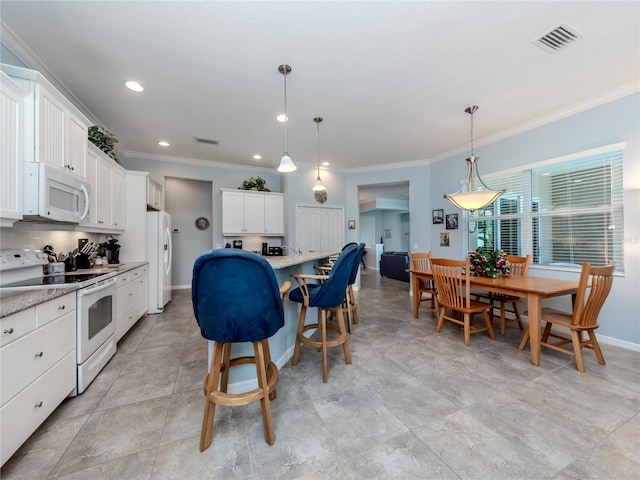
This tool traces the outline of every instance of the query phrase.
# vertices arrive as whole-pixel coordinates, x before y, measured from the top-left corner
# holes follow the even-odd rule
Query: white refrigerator
[[[171,217],[166,211],[155,211],[153,212],[147,212],[147,240],[149,267],[148,285],[149,287],[149,306],[148,313],[153,314],[162,313],[166,304],[171,300],[171,289],[172,235]]]

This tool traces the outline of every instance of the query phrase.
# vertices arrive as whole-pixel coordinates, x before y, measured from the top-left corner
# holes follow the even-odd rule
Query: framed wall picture
[[[446,217],[446,229],[458,229],[458,214],[447,214]]]
[[[352,230],[355,229],[356,229],[356,221],[354,220],[349,220],[348,223],[348,229]]]
[[[435,224],[440,224],[444,223],[444,210],[442,209],[436,209],[432,210],[432,223]]]
[[[450,245],[450,233],[448,232],[444,232],[440,233],[440,246],[443,247],[449,247]]]

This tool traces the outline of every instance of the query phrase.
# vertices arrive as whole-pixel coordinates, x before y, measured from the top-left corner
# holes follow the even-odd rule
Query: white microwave
[[[81,179],[57,167],[48,164],[33,162],[24,162],[24,174],[23,217],[27,220],[36,220],[41,219],[52,221],[79,223],[83,221],[89,212],[90,198],[90,185]]]

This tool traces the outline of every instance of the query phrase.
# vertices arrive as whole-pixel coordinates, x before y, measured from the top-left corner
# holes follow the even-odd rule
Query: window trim
[[[534,199],[532,192],[533,183],[524,181],[522,194],[523,212],[518,214],[492,215],[484,217],[488,220],[497,220],[520,219],[520,243],[523,254],[534,253],[533,222],[534,218],[551,217],[563,213],[559,211],[547,212],[534,212],[531,206]],[[503,177],[508,174],[521,173],[524,177],[526,173],[547,166],[618,151],[624,152],[626,148],[626,142],[618,142],[616,143],[550,158],[544,160],[502,170],[485,175],[485,179],[489,179]],[[465,257],[470,248],[469,243],[469,234],[478,229],[477,223],[471,230],[470,223],[476,222],[478,218],[467,211],[463,211],[462,219],[463,237],[463,250]],[[553,271],[579,272],[581,268],[554,265],[536,264],[532,263],[530,268]],[[568,209],[565,213],[577,214],[584,213],[611,212],[612,206]],[[617,265],[614,274],[624,276],[624,270],[625,266],[623,261],[623,265]],[[621,205],[622,217],[624,222],[624,205]],[[624,260],[624,241],[622,247],[622,255]],[[518,199],[518,194],[511,194],[513,198]],[[624,184],[621,192],[624,196]],[[624,169],[624,159],[622,165]]]

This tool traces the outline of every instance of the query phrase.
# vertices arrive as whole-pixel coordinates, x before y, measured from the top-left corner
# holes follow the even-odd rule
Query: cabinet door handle
[[[43,352],[42,351],[40,352],[35,354],[35,357],[41,357],[43,356]]]
[[[36,408],[41,408],[43,406],[43,402],[41,401],[37,403],[33,406]]]
[[[15,331],[14,330],[13,327],[8,328],[10,329],[6,329],[5,328],[4,333],[11,334]]]
[[[57,308],[60,310],[64,310],[66,306],[64,305],[62,305]]]

